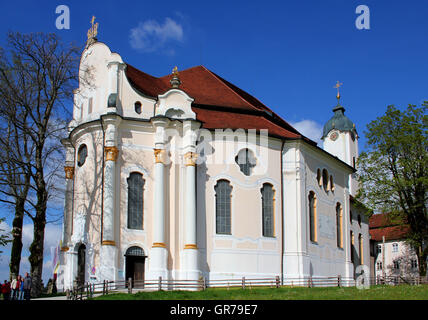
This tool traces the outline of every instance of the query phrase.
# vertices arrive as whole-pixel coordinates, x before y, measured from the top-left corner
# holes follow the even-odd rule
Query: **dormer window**
[[[235,157],[235,161],[239,166],[242,173],[247,176],[251,176],[252,168],[255,167],[257,161],[255,157],[253,156],[253,152],[250,150],[246,148],[239,151],[238,155]]]

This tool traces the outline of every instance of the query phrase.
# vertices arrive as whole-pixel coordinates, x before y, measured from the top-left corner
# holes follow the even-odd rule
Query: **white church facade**
[[[119,54],[112,52],[106,44],[94,40],[87,45],[81,57],[80,75],[90,74],[88,84],[83,80],[75,91],[73,118],[69,125],[69,134],[62,142],[66,150],[66,189],[60,269],[57,282],[58,288],[69,289],[75,280],[86,282],[118,281],[128,279],[193,279],[258,278],[280,276],[282,280],[337,276],[354,279],[357,264],[369,265],[369,231],[366,219],[356,224],[352,217],[359,209],[352,207],[358,185],[355,178],[355,162],[358,157],[358,136],[354,125],[344,114],[344,109],[338,102],[332,118],[323,129],[324,149],[304,136],[255,98],[201,65],[159,78],[147,74],[124,62]]]

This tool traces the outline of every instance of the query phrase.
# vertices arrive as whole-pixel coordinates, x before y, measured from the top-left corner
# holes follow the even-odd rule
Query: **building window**
[[[334,188],[335,188],[332,174],[330,177],[330,189],[333,193],[334,192]]]
[[[380,260],[378,263],[377,261],[376,268],[377,270],[381,271],[382,269],[382,263]]]
[[[382,247],[379,243],[376,248],[377,248],[377,254],[383,253],[382,252]]]
[[[396,272],[397,271],[400,269],[400,265],[399,260],[394,260],[393,263],[393,268]]]
[[[143,204],[144,202],[143,197],[145,180],[143,178],[142,174],[136,172],[132,172],[127,180],[128,184],[128,228],[131,229],[143,230]]]
[[[343,228],[342,230],[343,225],[342,208],[340,204],[341,203],[337,203],[336,208],[336,221],[337,239],[337,247],[339,248],[343,248]]]
[[[84,144],[79,147],[78,152],[77,163],[79,167],[83,166],[84,162],[85,163],[87,156],[87,146]]]
[[[141,114],[142,110],[142,106],[141,102],[137,101],[134,105],[135,111],[137,114]]]
[[[322,181],[321,170],[319,169],[317,169],[317,181],[320,188],[322,185]]]
[[[361,227],[361,217],[362,216],[358,215],[357,219],[359,227]]]
[[[361,234],[360,233],[358,237],[359,243],[359,251],[360,263],[361,265],[364,264],[364,258],[363,251],[364,253],[363,246],[363,238]]]
[[[231,234],[231,192],[232,188],[230,185],[229,181],[225,180],[219,180],[215,186],[216,198],[216,234]]]
[[[238,155],[235,158],[235,162],[239,165],[240,169],[240,170],[244,175],[249,176],[251,175],[252,169],[256,164],[256,159],[254,156],[252,151],[246,148],[239,151]]]
[[[411,262],[411,266],[412,270],[418,269],[418,264],[417,259],[412,259]]]
[[[274,237],[274,190],[272,184],[265,183],[261,189],[262,197],[262,214],[263,232],[263,236],[268,237]]]
[[[316,198],[315,193],[311,191],[309,194],[308,198],[309,210],[309,219],[310,235],[310,239],[313,243],[317,241],[317,225],[316,202]]]
[[[350,242],[351,258],[351,262],[354,263],[355,255],[354,250],[355,250],[354,248],[355,244],[354,239],[354,235],[353,231],[350,231],[350,237],[351,241]]]
[[[326,192],[329,191],[329,178],[328,171],[325,169],[323,169],[322,174],[322,179],[323,187]]]
[[[392,246],[392,252],[396,253],[397,251],[398,253],[398,244],[397,243],[393,243]]]

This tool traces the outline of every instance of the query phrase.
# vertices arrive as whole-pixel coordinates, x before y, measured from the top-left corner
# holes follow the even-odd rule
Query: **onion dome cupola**
[[[333,109],[334,115],[326,123],[323,128],[323,132],[322,139],[324,140],[328,135],[331,131],[335,130],[341,132],[350,132],[353,139],[354,140],[357,135],[355,124],[344,114],[345,109],[340,103],[340,97],[339,88],[342,84],[338,81],[335,87],[338,90],[336,98],[337,98],[337,105]]]

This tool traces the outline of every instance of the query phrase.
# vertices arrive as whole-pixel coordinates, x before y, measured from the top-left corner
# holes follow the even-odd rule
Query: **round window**
[[[87,146],[84,144],[80,146],[78,150],[78,156],[77,163],[80,168],[83,164],[84,164],[87,157]]]

